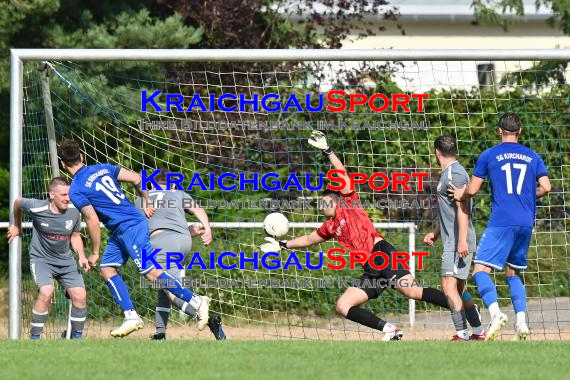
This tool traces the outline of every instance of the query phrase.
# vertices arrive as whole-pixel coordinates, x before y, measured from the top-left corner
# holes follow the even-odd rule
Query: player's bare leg
[[[335,307],[336,313],[344,317],[347,317],[349,311],[352,307],[359,306],[369,300],[366,293],[361,289],[352,287],[348,287],[344,292],[339,298],[336,303]]]
[[[180,281],[169,273],[159,269],[153,269],[144,276],[151,281],[158,279],[166,281],[166,288],[164,289],[173,295],[172,303],[185,313],[197,319],[198,323],[197,325],[199,330],[203,330],[207,326],[209,317],[209,306],[210,298],[206,296],[200,296],[183,287]]]
[[[403,337],[403,332],[390,323],[387,322],[379,318],[371,312],[359,306],[368,301],[369,297],[365,291],[359,288],[349,287],[345,291],[337,301],[336,304],[336,312],[340,315],[350,320],[385,333],[384,340],[399,340]]]
[[[457,334],[450,339],[454,341],[465,341],[469,340],[469,334],[467,328],[467,319],[463,307],[463,303],[458,290],[458,279],[452,276],[442,276],[441,279],[442,289],[445,295],[450,311],[452,320]]]
[[[142,320],[135,310],[130,298],[127,288],[115,267],[101,267],[100,272],[101,276],[106,283],[118,304],[119,304],[124,313],[125,317],[121,326],[118,328],[111,331],[111,335],[114,337],[123,337],[128,335],[135,331],[143,328],[144,324]]]
[[[525,341],[530,333],[530,331],[526,322],[526,317],[525,313],[526,309],[526,291],[522,282],[516,270],[507,265],[505,268],[506,281],[509,286],[513,305],[516,316],[515,335],[514,340]]]
[[[40,287],[37,298],[35,302],[32,310],[31,331],[31,339],[40,339],[43,329],[44,325],[48,318],[49,305],[51,301],[54,291],[53,285],[45,285]]]
[[[494,341],[500,333],[501,329],[505,326],[508,321],[508,319],[506,315],[500,311],[497,300],[497,294],[495,286],[490,277],[491,268],[480,264],[475,264],[473,272],[473,278],[477,284],[480,295],[489,310],[491,318],[485,340],[490,341]]]

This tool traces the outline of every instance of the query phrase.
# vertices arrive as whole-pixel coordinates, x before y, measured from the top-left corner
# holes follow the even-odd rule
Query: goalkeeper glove
[[[275,239],[271,237],[267,237],[264,239],[268,242],[260,246],[261,251],[265,253],[270,252],[278,252],[282,249],[287,249],[287,241],[285,240],[278,241]]]
[[[327,142],[326,137],[323,132],[317,131],[313,131],[311,135],[311,137],[308,141],[309,144],[317,148],[322,150],[322,152],[328,156],[329,155],[334,154],[332,150],[329,146]]]

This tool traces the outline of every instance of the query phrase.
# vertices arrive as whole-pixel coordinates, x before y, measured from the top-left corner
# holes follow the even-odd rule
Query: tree
[[[0,179],[8,179],[9,147],[9,89],[10,83],[9,48],[241,48],[245,49],[274,48],[339,48],[357,23],[360,27],[359,35],[369,35],[375,32],[362,21],[365,14],[377,14],[385,20],[397,20],[397,11],[384,0],[328,1],[238,0],[210,1],[188,0],[184,1],[164,0],[84,0],[80,2],[73,0],[8,0],[0,9]],[[120,96],[122,89],[114,87],[108,79],[110,73],[130,69],[134,64],[125,65],[88,66],[85,74],[97,79],[90,82],[109,97]],[[7,262],[7,247],[3,244],[0,248],[0,262]],[[288,17],[293,14],[303,15],[301,22],[294,22]],[[0,213],[7,216],[6,205],[0,205]]]
[[[472,5],[474,9],[475,19],[475,24],[493,24],[501,26],[506,30],[516,20],[512,17],[506,17],[507,12],[518,16],[524,16],[524,9],[523,0],[501,0],[489,2],[482,0],[473,0]],[[566,0],[536,0],[535,3],[537,9],[542,6],[550,8],[553,14],[548,20],[549,26],[561,29],[565,35],[570,35],[570,3]]]
[[[510,73],[504,76],[501,82],[502,85],[514,85],[526,87],[541,87],[562,85],[566,84],[565,73],[568,66],[568,62],[558,61],[542,61],[534,64],[530,69]],[[476,25],[482,25],[489,24],[501,26],[506,32],[517,19],[510,16],[513,14],[519,17],[524,15],[524,9],[523,0],[501,0],[488,3],[483,0],[473,0],[472,5],[474,12]],[[567,0],[536,0],[535,4],[537,9],[542,6],[549,7],[552,11],[552,16],[546,21],[550,26],[560,29],[565,35],[570,35],[570,2]]]
[[[361,37],[376,33],[371,28],[372,23],[363,21],[366,15],[375,14],[386,20],[397,21],[397,9],[390,6],[387,0],[320,1],[312,0],[299,1],[273,0],[228,0],[221,2],[206,2],[198,0],[179,1],[173,0],[163,0],[150,7],[154,13],[161,16],[173,12],[181,14],[185,22],[202,27],[205,31],[205,37],[197,47],[202,48],[324,48],[340,48],[344,40],[354,32],[355,26],[359,26]],[[293,22],[292,17],[301,21]],[[380,26],[380,31],[385,30]]]

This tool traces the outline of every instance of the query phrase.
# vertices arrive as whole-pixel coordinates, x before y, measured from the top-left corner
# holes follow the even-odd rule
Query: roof
[[[393,0],[389,1],[391,6],[398,7],[400,15],[400,20],[418,20],[459,21],[470,21],[474,20],[474,11],[471,0],[431,0],[428,2],[424,0]],[[511,11],[505,12],[504,17],[513,17],[525,21],[535,20],[540,21],[546,20],[553,15],[552,9],[542,6],[537,10],[534,0],[523,0],[524,12],[524,16],[517,16]]]
[[[442,22],[475,21],[474,12],[472,5],[472,0],[429,0],[429,2],[424,0],[388,0],[389,4],[379,8],[378,14],[371,14],[363,16],[365,21],[384,20],[383,16],[384,10],[389,10],[396,7],[399,14],[398,21],[438,21]],[[521,21],[545,21],[553,15],[552,10],[542,5],[537,9],[535,4],[535,0],[522,0],[524,8],[524,16],[518,16],[511,11],[505,12],[504,16],[514,18]],[[284,2],[280,8],[280,12],[287,15],[290,19],[301,21],[305,19],[310,10],[314,10],[318,12],[323,12],[329,8],[317,2],[313,3],[301,13],[290,13],[292,9],[296,9],[296,5],[300,4],[300,0],[290,0]]]

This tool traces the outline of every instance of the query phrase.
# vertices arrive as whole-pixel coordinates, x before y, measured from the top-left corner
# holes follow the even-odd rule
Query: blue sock
[[[507,283],[510,289],[511,298],[513,305],[515,313],[522,312],[526,311],[526,291],[524,285],[521,280],[519,276],[515,275],[516,276],[506,277]]]
[[[167,285],[166,290],[170,291],[172,294],[186,302],[190,301],[193,295],[191,291],[183,287],[179,280],[173,276],[166,272],[164,272],[158,276],[158,280],[159,279],[165,280]]]
[[[464,291],[462,295],[461,296],[462,302],[467,302],[473,299],[471,295],[468,291]]]
[[[473,277],[477,285],[479,293],[484,303],[487,308],[493,303],[497,302],[497,291],[495,286],[490,276],[487,272],[481,271],[476,273]]]
[[[110,290],[115,300],[119,305],[123,311],[133,310],[134,308],[132,301],[131,301],[128,289],[121,276],[118,274],[106,281],[106,284]]]
[[[40,335],[31,335],[31,339],[34,340],[40,340]]]

